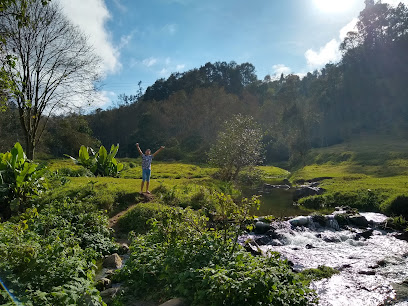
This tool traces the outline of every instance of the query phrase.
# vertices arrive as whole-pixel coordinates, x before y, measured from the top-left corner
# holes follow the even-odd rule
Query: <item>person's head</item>
[[[151,154],[151,150],[149,149],[148,149],[145,151],[145,155],[150,155]]]

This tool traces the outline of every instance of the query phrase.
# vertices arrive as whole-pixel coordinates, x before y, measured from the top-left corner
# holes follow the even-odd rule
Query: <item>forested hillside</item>
[[[42,152],[61,157],[64,153],[74,154],[81,144],[95,146],[100,142],[106,146],[120,142],[120,157],[137,157],[136,142],[153,149],[165,144],[168,149],[160,157],[164,159],[181,159],[200,162],[206,160],[209,147],[214,141],[222,123],[233,115],[239,113],[253,116],[264,131],[265,162],[288,161],[296,162],[301,161],[310,148],[329,146],[351,138],[355,135],[374,134],[397,135],[403,139],[407,136],[408,116],[408,8],[402,4],[395,7],[369,1],[366,8],[360,13],[357,32],[349,32],[341,46],[343,56],[341,62],[334,64],[328,63],[322,70],[309,73],[302,78],[296,75],[282,75],[277,79],[266,76],[262,81],[257,78],[255,67],[249,63],[222,62],[208,63],[199,68],[182,73],[174,73],[167,79],[159,79],[143,93],[127,96],[122,94],[117,108],[106,110],[99,109],[87,115],[70,115],[51,118],[39,148]],[[0,114],[0,131],[3,136],[0,145],[3,152],[22,134],[10,118],[17,118],[16,109],[11,111]]]

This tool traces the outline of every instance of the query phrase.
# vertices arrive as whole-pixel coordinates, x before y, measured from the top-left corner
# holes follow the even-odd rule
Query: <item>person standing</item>
[[[166,147],[162,146],[153,154],[151,154],[151,150],[147,149],[144,155],[140,148],[139,143],[136,143],[136,144],[138,151],[142,158],[142,176],[141,191],[139,192],[143,193],[144,184],[146,181],[146,193],[150,194],[149,187],[151,172],[151,166],[152,160],[159,152],[165,148]]]

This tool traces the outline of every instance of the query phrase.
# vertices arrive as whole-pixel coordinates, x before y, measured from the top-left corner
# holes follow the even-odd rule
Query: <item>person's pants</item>
[[[142,169],[142,180],[145,181],[149,182],[150,180],[151,170],[149,169]]]

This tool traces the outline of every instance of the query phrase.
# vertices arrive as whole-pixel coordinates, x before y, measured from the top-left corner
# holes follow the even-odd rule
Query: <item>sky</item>
[[[144,90],[160,78],[167,78],[172,72],[184,72],[201,66],[208,62],[225,61],[234,61],[239,64],[246,62],[252,63],[255,67],[258,78],[262,79],[267,75],[275,76],[292,73],[303,75],[310,71],[322,68],[326,63],[339,61],[341,57],[339,46],[347,32],[354,29],[359,13],[364,7],[364,0],[202,0],[58,0],[70,20],[86,34],[96,53],[101,58],[101,93],[94,107],[106,108],[115,104],[119,94],[137,94],[139,80]],[[399,0],[382,0],[393,5],[399,4]]]

